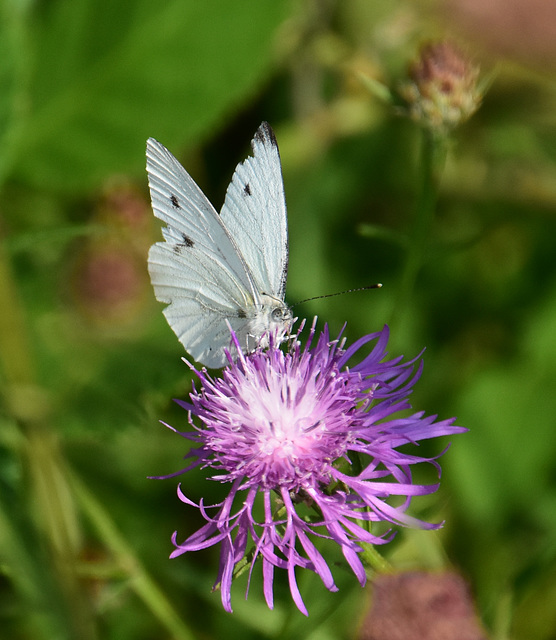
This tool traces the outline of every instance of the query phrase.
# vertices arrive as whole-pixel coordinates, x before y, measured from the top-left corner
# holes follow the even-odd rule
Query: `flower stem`
[[[130,549],[130,544],[117,528],[111,517],[94,495],[76,475],[70,475],[71,483],[78,501],[106,547],[110,551],[118,566],[128,578],[130,587],[165,628],[173,639],[180,640],[193,640],[194,634],[180,617],[162,590],[151,577],[136,555]]]
[[[363,550],[360,557],[364,565],[377,573],[389,573],[393,571],[393,567],[376,549],[373,545],[365,543],[358,543],[362,546]]]
[[[421,145],[421,188],[417,203],[412,232],[409,241],[407,260],[402,274],[398,297],[393,312],[393,321],[398,320],[408,305],[412,295],[419,272],[425,261],[430,249],[430,240],[433,221],[439,194],[440,179],[444,167],[447,151],[447,140],[445,136],[430,129],[423,128]]]

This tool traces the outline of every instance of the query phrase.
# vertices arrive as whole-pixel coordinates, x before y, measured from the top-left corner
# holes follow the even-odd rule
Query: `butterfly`
[[[148,267],[157,300],[167,304],[164,314],[170,326],[188,353],[198,362],[214,369],[229,363],[224,349],[230,349],[232,328],[243,352],[247,353],[261,346],[268,346],[271,339],[278,344],[290,330],[293,322],[291,310],[284,301],[288,266],[287,216],[279,151],[274,132],[268,123],[262,122],[251,143],[252,155],[237,166],[227,190],[224,204],[219,215],[191,177],[171,153],[161,144],[152,138],[147,141],[147,169],[153,213],[167,225],[161,230],[165,241],[154,244],[149,250]]]

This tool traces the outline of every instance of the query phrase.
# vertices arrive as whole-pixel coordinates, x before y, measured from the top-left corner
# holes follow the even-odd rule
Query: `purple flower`
[[[226,499],[215,505],[195,504],[177,487],[180,500],[199,509],[207,523],[180,544],[174,532],[172,557],[221,543],[220,564],[215,586],[220,585],[223,607],[231,612],[231,587],[234,571],[250,552],[252,572],[255,559],[261,559],[265,599],[272,609],[274,568],[287,569],[292,597],[300,611],[308,615],[296,582],[296,567],[315,571],[329,591],[337,591],[329,566],[313,542],[315,536],[336,542],[362,586],[367,578],[360,556],[364,544],[385,544],[395,535],[391,531],[375,536],[370,531],[372,522],[385,521],[390,523],[434,529],[442,525],[423,522],[406,514],[412,496],[432,494],[439,486],[413,484],[410,464],[431,462],[441,474],[436,458],[426,458],[399,451],[399,447],[433,437],[459,433],[467,430],[453,424],[454,419],[436,421],[436,416],[399,414],[411,407],[406,400],[423,369],[416,359],[403,363],[403,357],[385,360],[389,328],[360,339],[346,350],[341,339],[330,341],[327,327],[312,347],[316,332],[313,325],[306,346],[294,341],[286,352],[274,345],[229,362],[220,379],[211,377],[205,370],[194,370],[202,386],[190,394],[191,403],[178,401],[189,413],[189,421],[196,431],[179,434],[199,445],[185,456],[195,460],[178,474],[200,465],[212,469],[212,480],[231,483]],[[369,355],[349,369],[347,363],[356,352],[370,341],[376,341]],[[392,496],[404,496],[402,504],[392,505],[387,500]],[[193,423],[194,416],[200,420],[201,427]]]

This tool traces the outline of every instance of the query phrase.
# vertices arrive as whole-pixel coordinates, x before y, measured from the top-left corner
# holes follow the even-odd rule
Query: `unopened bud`
[[[449,130],[465,121],[478,109],[482,96],[477,86],[479,67],[474,64],[450,41],[429,44],[423,47],[418,58],[411,66],[409,72],[410,81],[404,83],[400,89],[400,93],[407,103],[410,116],[425,126],[440,131]]]

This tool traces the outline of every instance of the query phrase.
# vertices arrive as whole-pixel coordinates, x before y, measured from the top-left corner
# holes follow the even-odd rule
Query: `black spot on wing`
[[[249,183],[246,183],[243,190],[244,196],[251,196],[252,194],[251,188]]]
[[[194,241],[188,236],[184,233],[182,234],[183,244],[183,245],[187,247],[193,247],[194,245]]]
[[[245,310],[240,308],[237,311],[237,317],[243,319],[247,318],[247,314]]]
[[[180,205],[177,197],[175,194],[171,194],[170,199],[171,202],[174,208],[179,209],[180,207]]]
[[[181,253],[183,249],[185,249],[193,247],[195,243],[194,242],[191,238],[184,233],[182,235],[183,242],[178,244],[174,245],[173,249],[174,253],[180,254]]]

